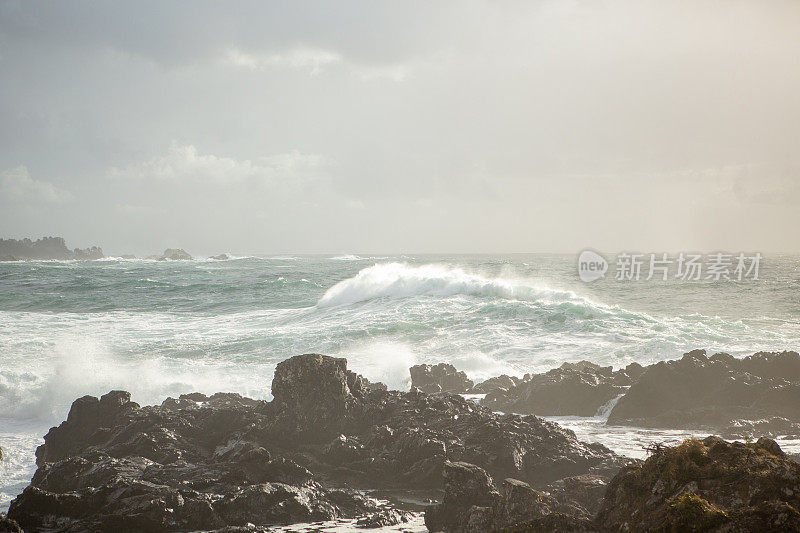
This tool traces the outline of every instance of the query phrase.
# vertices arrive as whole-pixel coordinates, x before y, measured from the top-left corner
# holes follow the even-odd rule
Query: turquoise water
[[[511,256],[287,257],[247,257],[224,261],[159,262],[138,260],[0,263],[0,443],[12,457],[0,470],[0,490],[8,495],[27,483],[33,458],[26,459],[44,428],[63,419],[72,400],[84,394],[101,394],[116,387],[130,390],[138,403],[152,403],[187,391],[232,391],[267,399],[275,363],[298,353],[318,352],[347,357],[351,368],[396,388],[408,388],[408,367],[419,362],[449,361],[476,380],[502,373],[521,374],[546,370],[567,361],[586,359],[605,365],[623,366],[634,360],[644,364],[675,357],[690,349],[703,348],[742,355],[761,350],[797,349],[800,344],[800,256],[766,256],[757,282],[617,281],[610,277],[587,284],[578,280],[575,255],[515,255]]]

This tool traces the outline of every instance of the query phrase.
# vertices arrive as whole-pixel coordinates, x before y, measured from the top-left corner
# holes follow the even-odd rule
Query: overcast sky
[[[71,246],[101,245],[107,253],[152,254],[170,245],[196,253],[266,253],[576,252],[583,248],[650,252],[687,250],[800,251],[800,2],[570,2],[243,2],[0,2],[0,237],[63,235]]]

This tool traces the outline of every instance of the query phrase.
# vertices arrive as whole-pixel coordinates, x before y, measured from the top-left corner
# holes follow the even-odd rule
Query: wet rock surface
[[[753,444],[727,442],[717,437],[709,437],[703,440],[688,440],[676,447],[656,449],[647,461],[627,466],[611,481],[595,523],[596,529],[604,531],[800,531],[800,465],[786,457],[775,442],[769,439],[761,439]]]
[[[450,533],[474,533],[490,531],[587,531],[591,524],[587,516],[582,516],[576,510],[564,505],[544,492],[533,489],[529,484],[512,478],[505,479],[498,490],[491,477],[481,467],[463,462],[446,462],[443,469],[444,493],[441,503],[427,508],[424,521],[430,531],[442,531]]]
[[[763,352],[741,359],[722,353],[707,356],[705,350],[696,350],[686,354],[679,360],[661,362],[649,367],[616,404],[608,418],[608,424],[663,428],[706,428],[732,436],[773,434],[798,434],[800,419],[800,356],[795,352],[770,353]]]
[[[503,375],[489,378],[475,385],[469,392],[473,394],[485,394],[500,390],[508,390],[518,385],[522,381],[518,377],[506,375]]]
[[[394,513],[353,489],[440,489],[446,461],[465,461],[479,466],[496,479],[514,478],[538,488],[565,477],[590,473],[608,478],[627,462],[601,445],[581,443],[572,432],[538,418],[498,414],[454,394],[427,394],[415,389],[407,393],[372,388],[362,377],[346,369],[346,360],[312,354],[294,357],[277,365],[270,402],[253,400],[234,394],[190,394],[165,400],[160,406],[139,407],[125,391],[114,391],[99,398],[88,396],[75,401],[65,422],[50,431],[36,454],[38,469],[29,487],[11,503],[8,516],[27,530],[54,528],[72,531],[100,530],[185,531],[295,523],[348,517],[364,519],[364,524],[401,519],[403,513]]]
[[[560,367],[542,374],[528,375],[511,387],[499,387],[489,391],[481,403],[495,410],[525,414],[535,414],[543,416],[593,416],[605,405],[625,392],[642,374],[644,368],[635,363],[615,372],[612,367],[604,367],[585,361],[575,363],[565,363]]]
[[[446,363],[441,363],[434,365],[424,364],[412,366],[410,372],[412,381],[411,386],[427,393],[445,392],[462,393],[467,393],[472,389],[474,384],[472,380],[468,379],[466,373],[457,370],[453,365]]]
[[[654,446],[648,459],[625,466],[607,485],[605,479],[589,475],[566,478],[539,490],[519,480],[506,479],[499,485],[479,466],[461,462],[446,462],[443,471],[444,495],[440,503],[426,509],[425,522],[430,530],[451,533],[466,533],[484,531],[587,531],[604,532],[627,531],[696,531],[721,532],[800,531],[800,465],[788,458],[774,441],[764,438],[754,443],[728,442],[715,436],[701,440],[690,439],[675,447]]]

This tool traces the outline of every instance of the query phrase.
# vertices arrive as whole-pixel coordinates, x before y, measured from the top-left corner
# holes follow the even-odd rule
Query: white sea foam
[[[462,269],[435,264],[417,266],[404,263],[383,263],[362,269],[356,276],[342,281],[327,290],[317,304],[321,307],[346,305],[381,298],[404,298],[422,295],[444,297],[459,295],[487,296],[507,299],[532,300],[541,300],[551,302],[572,302],[606,309],[610,308],[578,296],[573,291],[563,291],[542,287],[538,287],[523,280],[514,280],[503,278],[489,278],[476,274],[469,273]]]
[[[598,408],[595,418],[598,418],[602,420],[607,420],[611,412],[616,405],[619,401],[625,394],[619,394]]]

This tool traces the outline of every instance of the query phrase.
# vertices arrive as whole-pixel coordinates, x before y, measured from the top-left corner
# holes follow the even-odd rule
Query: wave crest
[[[386,263],[364,268],[353,277],[342,281],[329,288],[317,303],[317,307],[328,307],[352,304],[382,298],[398,299],[419,296],[449,297],[458,295],[477,296],[555,303],[565,302],[591,306],[599,309],[606,307],[588,301],[572,292],[533,286],[525,283],[502,278],[490,278],[466,272],[462,269],[433,264],[416,266],[403,263]]]

